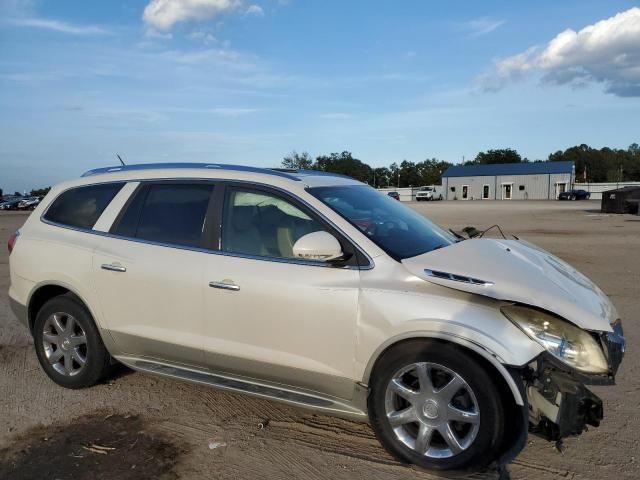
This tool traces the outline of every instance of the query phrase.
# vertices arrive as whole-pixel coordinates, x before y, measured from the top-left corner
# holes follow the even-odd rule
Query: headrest
[[[234,206],[232,210],[232,223],[234,228],[239,231],[244,231],[250,228],[255,225],[256,206]]]

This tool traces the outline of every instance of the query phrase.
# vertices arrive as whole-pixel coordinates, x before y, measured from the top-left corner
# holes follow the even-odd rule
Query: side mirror
[[[298,239],[293,246],[293,253],[295,257],[310,260],[319,260],[328,262],[343,259],[343,253],[341,245],[335,237],[327,232],[323,231],[317,231],[303,236]]]

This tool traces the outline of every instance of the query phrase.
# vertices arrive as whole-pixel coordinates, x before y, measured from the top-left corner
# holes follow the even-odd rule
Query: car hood
[[[606,295],[590,280],[561,259],[528,242],[519,240],[470,239],[402,261],[403,265],[413,274],[424,280],[455,289],[501,300],[521,303],[537,307],[556,314],[585,329],[599,331],[611,331],[610,323],[618,318],[616,309]]]

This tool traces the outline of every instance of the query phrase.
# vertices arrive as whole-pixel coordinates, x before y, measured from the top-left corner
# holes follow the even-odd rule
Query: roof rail
[[[286,178],[291,180],[300,181],[298,177],[289,173],[278,171],[272,169],[238,165],[208,163],[149,163],[147,164],[136,164],[120,166],[107,167],[103,167],[90,170],[84,173],[82,177],[115,172],[121,172],[145,170],[170,169],[200,169],[215,170],[213,169],[266,174]]]
[[[327,176],[345,178],[349,179],[354,180],[354,178],[343,174],[319,170],[309,169],[300,169],[296,171],[296,175],[305,176]]]

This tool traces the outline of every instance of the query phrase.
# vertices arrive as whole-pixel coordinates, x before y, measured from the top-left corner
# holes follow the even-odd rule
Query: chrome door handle
[[[102,263],[101,268],[105,270],[117,272],[122,272],[120,273],[126,272],[126,268],[122,266],[118,265],[110,264],[103,264]]]
[[[223,289],[228,290],[235,291],[239,291],[240,287],[238,285],[231,283],[219,282],[215,282],[211,281],[213,282],[209,282],[209,286],[213,288]]]

